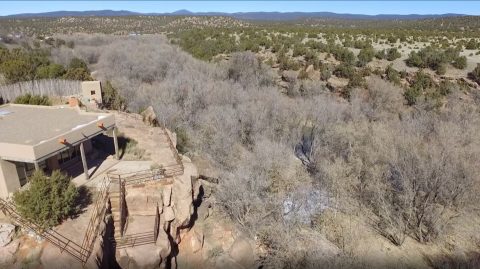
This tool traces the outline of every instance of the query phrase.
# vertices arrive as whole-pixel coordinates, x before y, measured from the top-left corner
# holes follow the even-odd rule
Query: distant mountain
[[[29,13],[9,15],[4,17],[16,18],[29,17],[54,17],[77,16],[121,16],[144,15],[192,15],[215,16],[228,16],[239,19],[254,20],[291,20],[304,17],[321,18],[335,18],[358,19],[415,19],[438,18],[449,17],[468,16],[464,14],[455,14],[451,13],[445,14],[411,14],[407,15],[389,14],[370,15],[358,14],[344,14],[328,12],[257,12],[233,13],[211,12],[193,12],[184,9],[169,13],[141,13],[122,10],[118,11],[110,10],[88,11],[59,11],[40,13]]]
[[[59,11],[39,13],[28,13],[9,15],[2,17],[20,18],[31,17],[56,17],[77,16],[122,16],[139,15],[143,14],[134,12],[122,10],[118,11],[108,10],[99,10],[97,11]]]

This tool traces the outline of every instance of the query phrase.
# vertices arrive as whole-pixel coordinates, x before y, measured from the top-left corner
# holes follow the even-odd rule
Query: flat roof
[[[97,120],[101,117],[98,113],[89,115],[88,113],[80,113],[79,107],[57,106],[14,105],[5,105],[0,107],[0,143],[4,143],[28,145],[36,145],[43,141],[49,140],[55,137],[68,132],[79,126],[87,124]],[[7,111],[12,113],[3,115]]]

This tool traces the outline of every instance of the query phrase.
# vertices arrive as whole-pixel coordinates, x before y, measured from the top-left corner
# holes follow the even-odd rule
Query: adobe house
[[[99,81],[85,81],[81,83],[82,87],[83,102],[88,102],[92,100],[94,100],[98,103],[103,103],[102,97],[102,93],[101,82]]]
[[[27,183],[27,178],[36,170],[52,171],[66,166],[76,162],[82,162],[86,180],[89,178],[86,160],[86,155],[93,150],[91,139],[96,136],[108,132],[113,132],[115,148],[115,156],[118,160],[118,147],[115,126],[115,115],[105,113],[87,113],[78,107],[21,105],[7,104],[0,107],[0,197],[4,199]]]

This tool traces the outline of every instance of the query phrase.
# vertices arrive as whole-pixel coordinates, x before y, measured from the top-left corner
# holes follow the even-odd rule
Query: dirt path
[[[139,115],[135,118],[132,114],[128,115],[117,113],[115,112],[116,122],[119,132],[123,133],[127,137],[135,139],[138,143],[138,147],[146,150],[153,163],[161,164],[165,166],[177,164],[173,153],[170,149],[167,137],[165,135],[162,129],[158,127],[152,127],[145,125]],[[174,143],[176,139],[170,132],[169,134]]]

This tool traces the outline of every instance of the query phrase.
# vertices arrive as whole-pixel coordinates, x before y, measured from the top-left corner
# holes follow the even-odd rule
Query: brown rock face
[[[173,221],[175,219],[175,215],[173,209],[170,207],[166,207],[164,208],[164,212],[165,220],[168,221]]]
[[[166,206],[170,206],[171,200],[172,186],[170,185],[165,185],[163,189],[163,204]]]
[[[193,253],[195,253],[201,250],[203,246],[204,236],[203,232],[198,228],[196,229],[194,228],[193,234],[191,238],[191,245]]]
[[[171,251],[171,246],[169,241],[168,236],[164,230],[163,229],[159,229],[159,232],[158,237],[156,243],[157,249],[159,250],[162,260],[164,260],[170,255]]]
[[[196,168],[194,164],[190,162],[184,162],[185,171],[184,174],[175,178],[172,188],[172,194],[171,201],[173,209],[175,216],[174,222],[176,227],[184,227],[188,225],[190,221],[190,219],[194,212],[193,199],[193,188],[192,183],[191,176],[198,177],[198,173]]]

